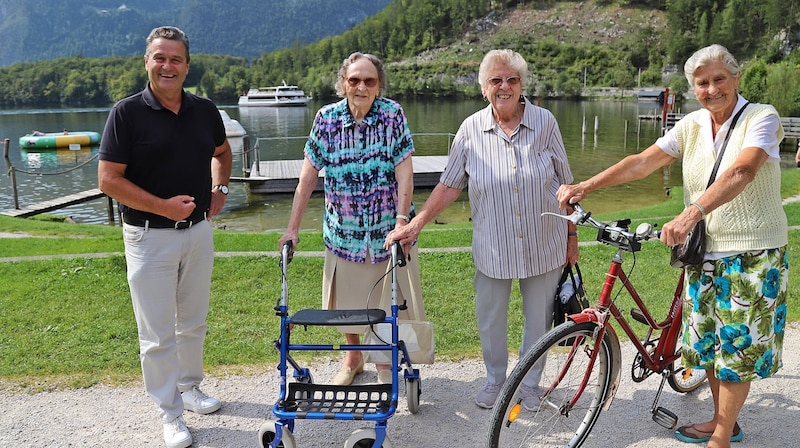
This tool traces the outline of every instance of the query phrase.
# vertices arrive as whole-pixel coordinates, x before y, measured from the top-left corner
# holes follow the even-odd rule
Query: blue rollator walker
[[[419,370],[412,367],[406,345],[398,336],[398,310],[402,308],[397,303],[397,268],[405,266],[406,262],[399,242],[391,246],[391,316],[381,309],[325,310],[303,309],[289,316],[287,269],[293,254],[292,244],[290,240],[282,247],[280,264],[282,275],[282,295],[275,309],[281,321],[280,339],[273,342],[280,353],[278,369],[280,373],[279,397],[271,412],[278,420],[269,420],[262,424],[258,436],[261,448],[295,448],[294,429],[296,419],[337,420],[359,420],[375,422],[374,428],[362,428],[354,431],[344,444],[345,448],[392,448],[386,432],[387,421],[397,410],[399,373],[402,367],[406,388],[407,408],[413,415],[419,411],[420,381]],[[299,366],[289,354],[295,350],[304,351],[362,350],[377,351],[391,351],[392,384],[366,384],[342,386],[326,384],[315,384],[309,368]],[[391,340],[384,344],[366,345],[290,344],[290,334],[293,327],[367,325],[374,329],[376,324],[388,324],[391,328]],[[287,381],[287,372],[290,364],[293,369],[293,382]]]

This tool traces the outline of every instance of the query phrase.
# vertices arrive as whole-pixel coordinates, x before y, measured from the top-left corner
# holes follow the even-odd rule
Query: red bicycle
[[[706,379],[706,370],[685,368],[680,364],[684,276],[681,272],[666,318],[660,322],[656,321],[630,281],[630,274],[623,271],[623,253],[634,254],[640,250],[642,241],[657,238],[659,233],[649,224],[640,224],[634,232],[629,231],[630,219],[606,223],[597,221],[578,204],[573,204],[574,212],[568,216],[551,214],[569,220],[577,225],[593,227],[598,230],[597,241],[617,248],[611,260],[605,281],[596,304],[578,314],[570,315],[566,322],[550,330],[521,358],[506,380],[493,409],[488,440],[488,447],[580,447],[587,439],[601,412],[609,408],[618,388],[621,365],[621,350],[618,335],[610,324],[613,318],[631,341],[637,352],[631,370],[632,379],[639,383],[655,373],[662,376],[651,410],[653,420],[666,428],[674,429],[678,419],[674,413],[657,405],[665,383],[677,392],[687,393],[699,388]],[[628,291],[637,306],[629,312],[633,319],[648,326],[646,337],[641,341],[615,302],[622,290]],[[541,377],[537,387],[527,387],[522,381],[529,375]],[[618,281],[622,286],[614,293]]]

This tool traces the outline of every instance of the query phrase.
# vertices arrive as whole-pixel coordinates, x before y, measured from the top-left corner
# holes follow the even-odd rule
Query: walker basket
[[[287,399],[278,405],[280,409],[289,412],[295,412],[298,418],[306,418],[312,413],[323,413],[325,419],[332,419],[338,414],[351,414],[353,420],[362,420],[368,415],[377,415],[387,413],[391,406],[392,384],[374,384],[342,386],[325,384],[289,383]]]

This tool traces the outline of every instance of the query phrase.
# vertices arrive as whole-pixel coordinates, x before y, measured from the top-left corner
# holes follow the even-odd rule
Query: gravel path
[[[86,389],[40,393],[34,395],[0,391],[0,398],[5,405],[0,418],[0,447],[163,447],[161,427],[155,416],[154,405],[139,385],[128,387],[109,387],[101,385]],[[489,411],[479,409],[472,400],[482,385],[483,367],[479,360],[465,360],[461,362],[439,362],[430,366],[421,366],[422,390],[419,413],[413,415],[407,412],[404,392],[401,387],[400,409],[388,422],[389,437],[394,447],[484,447]],[[208,377],[203,384],[204,391],[224,401],[222,410],[210,415],[184,414],[194,439],[194,447],[258,447],[257,434],[262,423],[268,418],[278,390],[278,373],[268,372],[249,376]],[[796,446],[800,433],[797,423],[800,407],[800,362],[797,348],[800,344],[800,325],[794,324],[788,328],[785,344],[784,367],[775,378],[755,382],[739,421],[745,433],[744,441],[733,445],[737,448],[766,448]],[[633,383],[629,373],[634,351],[628,344],[624,349],[621,387],[611,409],[602,415],[586,447],[678,447],[705,446],[679,443],[670,431],[652,422],[649,412],[659,379],[653,377],[641,383]],[[299,447],[341,447],[352,430],[373,425],[356,422],[297,420],[295,439]],[[700,421],[708,417],[712,409],[710,394],[706,386],[690,395],[678,395],[667,386],[659,404],[678,414],[681,424]],[[314,366],[314,377],[321,382],[332,377],[338,368],[337,362],[323,362]],[[358,377],[358,382],[375,381],[375,371],[368,371]]]

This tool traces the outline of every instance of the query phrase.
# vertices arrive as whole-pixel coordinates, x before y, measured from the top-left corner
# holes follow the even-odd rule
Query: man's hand
[[[187,195],[178,195],[167,199],[164,204],[164,212],[162,215],[174,221],[182,221],[188,218],[192,214],[196,207],[195,198]]]
[[[226,201],[227,196],[219,190],[215,189],[216,190],[212,190],[210,207],[207,216],[209,220],[214,216],[220,214],[223,208]]]

